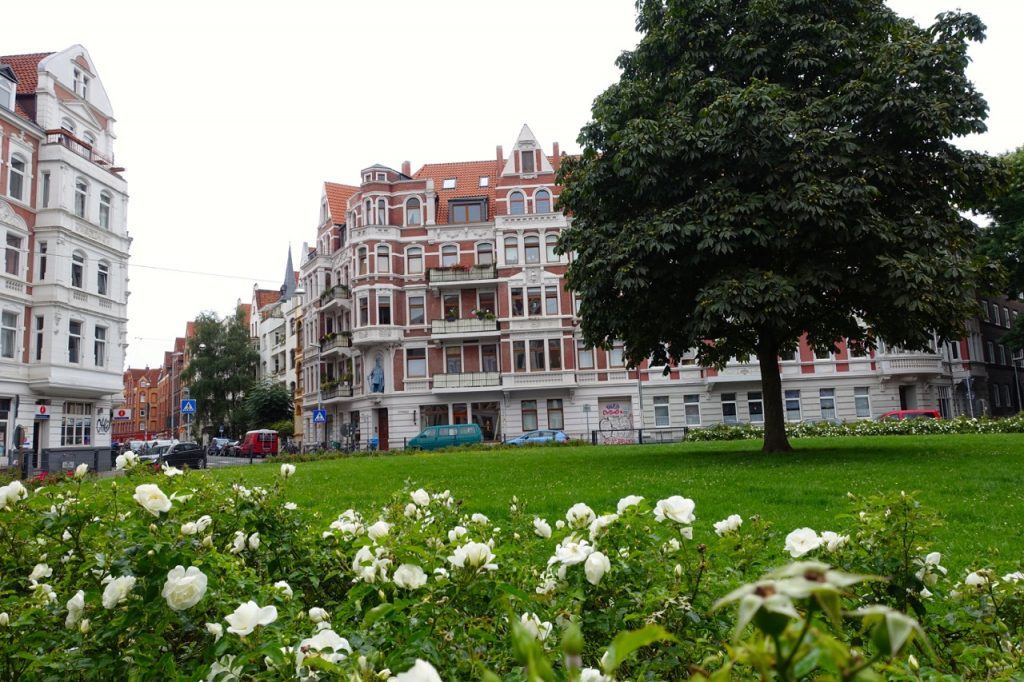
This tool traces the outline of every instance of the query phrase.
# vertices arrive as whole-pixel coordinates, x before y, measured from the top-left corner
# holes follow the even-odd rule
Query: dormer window
[[[87,100],[90,79],[84,72],[76,68],[74,71],[74,92],[82,98]]]
[[[387,176],[385,172],[377,172],[375,175],[375,179],[378,181],[385,181],[387,180]]]
[[[363,181],[366,182],[371,182],[372,180],[372,173],[365,173],[363,176]]]
[[[482,187],[488,187],[489,185],[489,176],[480,176],[479,179],[479,186]]]
[[[10,110],[14,109],[15,94],[16,84],[5,76],[4,73],[0,73],[0,107]]]
[[[521,173],[526,174],[531,174],[535,173],[535,167],[534,150],[524,150],[520,152],[521,158]]]
[[[442,183],[442,189],[456,189],[456,178],[445,178]]]

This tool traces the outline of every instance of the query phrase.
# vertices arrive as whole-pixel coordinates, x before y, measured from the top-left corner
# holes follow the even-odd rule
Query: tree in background
[[[997,174],[991,158],[952,146],[950,138],[983,131],[988,106],[965,75],[968,42],[984,39],[984,25],[973,14],[945,13],[926,29],[896,15],[880,0],[638,0],[637,28],[644,36],[634,51],[620,55],[621,79],[596,98],[591,120],[579,134],[582,154],[560,166],[561,206],[574,217],[559,246],[572,255],[566,282],[581,298],[580,322],[586,342],[605,347],[620,339],[634,365],[650,357],[657,365],[695,348],[701,365],[722,367],[729,359],[756,356],[761,370],[765,417],[764,451],[787,451],[778,352],[795,347],[804,331],[813,349],[833,351],[836,341],[872,349],[879,339],[909,349],[924,349],[936,331],[942,338],[960,338],[964,321],[977,309],[970,297],[985,265],[973,255],[977,227],[959,211],[980,207]]]
[[[196,402],[196,414],[193,419],[193,425],[225,425],[228,433],[237,434],[245,419],[242,408],[244,397],[254,381],[259,359],[258,353],[252,346],[243,308],[239,307],[233,316],[222,319],[212,312],[203,312],[194,322],[194,334],[188,340],[188,360],[182,378]],[[192,437],[197,440],[199,427],[194,426]]]
[[[1003,190],[993,200],[991,208],[992,224],[983,231],[980,248],[983,253],[1002,265],[1007,277],[1005,291],[1008,297],[1015,298],[1024,292],[1024,147],[1020,147],[1014,151],[998,157],[1006,170],[1007,182]],[[1017,316],[1010,331],[1000,340],[1017,355],[1024,347],[1024,316]]]
[[[280,431],[276,426],[280,422],[291,419],[293,415],[292,394],[284,384],[268,381],[262,381],[252,385],[246,393],[243,405],[246,418],[249,429],[262,428],[269,428]]]

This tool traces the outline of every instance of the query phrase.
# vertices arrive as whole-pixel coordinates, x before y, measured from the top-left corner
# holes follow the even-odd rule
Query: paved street
[[[248,457],[227,457],[214,455],[207,458],[208,468],[222,468],[236,466],[249,465],[250,461]],[[258,464],[263,462],[264,460],[260,458],[253,458],[253,464]]]

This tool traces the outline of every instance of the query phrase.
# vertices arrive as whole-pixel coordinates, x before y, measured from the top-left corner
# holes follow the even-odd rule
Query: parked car
[[[247,432],[237,449],[238,455],[244,457],[256,456],[257,457],[263,457],[269,455],[277,455],[279,451],[279,439],[278,432],[270,429],[259,429]]]
[[[533,444],[556,443],[565,443],[570,439],[564,432],[557,430],[534,430],[513,438],[508,438],[502,442],[507,445],[522,445]]]
[[[192,442],[180,442],[169,445],[159,445],[140,457],[140,461],[155,465],[167,465],[179,468],[187,466],[193,469],[203,469],[207,467],[207,457],[205,449],[199,444]]]
[[[479,424],[471,424],[447,425],[430,426],[408,441],[407,448],[412,449],[431,450],[464,445],[482,443],[483,437]]]
[[[226,438],[215,437],[211,439],[207,449],[208,453],[214,455],[226,455],[227,453],[225,448],[229,444],[230,440]]]
[[[912,409],[914,410],[895,410],[884,413],[878,417],[878,421],[897,420],[926,419],[940,419],[941,415],[938,411],[934,410]]]

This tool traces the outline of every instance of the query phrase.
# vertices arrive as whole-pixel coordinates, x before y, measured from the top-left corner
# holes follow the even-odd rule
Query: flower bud
[[[208,535],[203,538],[202,545],[205,547],[209,548],[213,546],[213,539],[212,535]]]
[[[682,576],[683,570],[681,565],[677,563],[674,567],[674,574],[676,578],[680,578]]]
[[[149,527],[150,532],[157,532],[158,528],[156,525],[151,523]]]
[[[0,626],[5,626],[5,627],[9,625],[9,616],[7,612],[0,612]]]
[[[81,634],[87,634],[90,630],[90,620],[86,618],[81,620],[79,624],[79,630]]]
[[[155,551],[151,549],[147,551],[147,556],[151,556],[149,557],[155,556]]]

